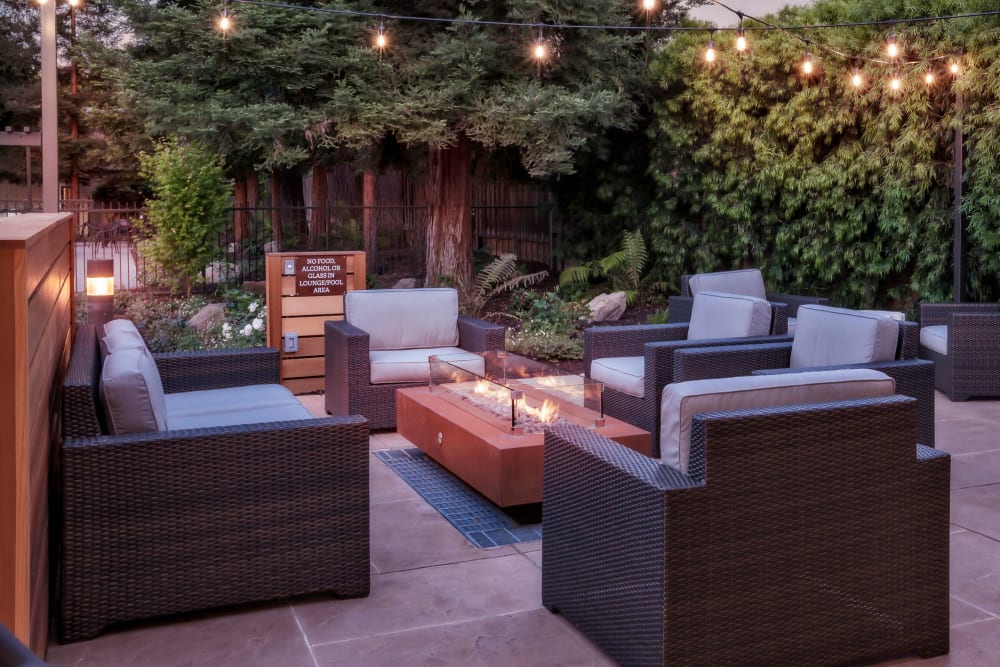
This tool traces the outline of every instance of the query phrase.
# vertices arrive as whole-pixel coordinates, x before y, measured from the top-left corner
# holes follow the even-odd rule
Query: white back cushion
[[[710,291],[701,291],[694,296],[692,311],[687,338],[691,340],[742,337],[766,335],[770,333],[771,313],[770,304],[764,299],[750,296]]]
[[[458,296],[456,290],[449,288],[424,288],[420,289],[358,290],[348,292],[345,296],[345,320],[368,333],[370,337],[370,350],[393,350],[438,347],[455,347],[458,343]]]
[[[899,323],[891,318],[861,311],[810,304],[799,307],[790,360],[790,368],[801,368],[887,361],[895,359],[898,340]]]
[[[762,275],[759,269],[746,269],[740,270],[695,274],[689,277],[688,284],[692,297],[703,291],[712,291],[746,295],[766,299],[766,291]]]
[[[154,361],[146,349],[128,348],[116,351],[105,358],[101,378],[101,387],[107,413],[109,428],[113,434],[137,433],[167,429],[165,396],[159,374]]]
[[[948,354],[948,325],[933,325],[921,327],[919,333],[919,340],[920,344],[933,351],[944,356]]]
[[[692,381],[669,384],[664,388],[661,404],[660,450],[662,462],[688,474],[692,417],[701,413],[853,399],[892,395],[896,389],[894,380],[881,372],[869,369],[840,369],[836,370],[738,377]]]

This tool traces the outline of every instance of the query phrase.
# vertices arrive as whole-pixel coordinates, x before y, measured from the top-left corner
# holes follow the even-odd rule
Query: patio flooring
[[[48,660],[55,664],[88,667],[270,666],[291,667],[464,665],[487,666],[598,666],[615,664],[560,616],[549,613],[541,604],[541,541],[483,549],[475,547],[375,456],[371,456],[372,594],[366,599],[338,600],[323,594],[139,623],[111,630],[90,641],[49,647]],[[951,402],[937,394],[937,447],[952,453],[951,612],[951,653],[934,659],[901,658],[878,665],[994,667],[1000,654],[1000,401]],[[413,447],[408,441],[392,432],[372,435],[370,450]],[[308,396],[309,408],[322,415],[322,397]]]

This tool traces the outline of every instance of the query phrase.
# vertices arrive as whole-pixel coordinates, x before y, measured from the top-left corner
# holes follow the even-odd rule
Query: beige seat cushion
[[[693,340],[742,337],[766,335],[770,333],[771,319],[771,306],[765,299],[746,295],[709,291],[700,291],[694,297],[687,338]]]
[[[368,333],[370,350],[398,350],[457,346],[459,341],[458,323],[458,296],[456,290],[448,288],[354,290],[345,294],[345,317],[346,321]]]
[[[856,310],[809,304],[800,306],[797,313],[797,323],[791,353],[790,368],[804,368],[890,361],[895,359],[898,342],[899,323],[888,317]]]
[[[939,354],[944,355],[948,354],[948,325],[933,325],[920,328],[919,340],[921,345]]]
[[[136,433],[163,430],[168,428],[166,404],[162,384],[154,361],[145,348],[125,348],[110,354],[105,358],[101,378],[101,389],[110,431],[114,434]]]
[[[759,269],[745,269],[739,270],[695,274],[689,277],[688,284],[691,295],[695,296],[703,291],[712,291],[746,295],[766,299],[766,291],[762,275]]]
[[[596,359],[591,362],[590,376],[592,380],[603,383],[605,387],[639,398],[644,398],[644,356],[634,356],[632,357],[613,357]]]
[[[662,395],[660,441],[661,461],[686,474],[689,466],[692,417],[701,413],[854,399],[892,395],[895,390],[895,381],[883,373],[869,369],[840,369],[836,370],[699,380],[670,384],[665,387]]]
[[[388,384],[408,382],[428,382],[430,378],[430,368],[428,357],[434,355],[479,376],[485,375],[485,361],[482,356],[454,347],[440,347],[436,348],[421,348],[398,350],[369,350],[371,384]]]

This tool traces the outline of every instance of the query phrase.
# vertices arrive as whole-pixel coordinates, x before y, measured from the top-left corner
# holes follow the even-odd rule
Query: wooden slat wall
[[[69,357],[73,303],[72,215],[66,214],[29,214],[0,219],[0,376],[6,380],[0,384],[0,620],[41,656],[47,643],[49,586],[49,491],[50,457],[59,442],[59,390]]]
[[[281,353],[281,382],[294,393],[299,394],[321,391],[325,388],[324,377],[324,321],[344,319],[344,296],[340,295],[295,296],[295,276],[281,276],[285,259],[296,259],[300,257],[342,257],[347,274],[346,287],[347,291],[366,288],[366,259],[364,252],[290,252],[286,253],[269,253],[266,257],[267,313],[267,345],[282,350],[284,333],[295,332],[299,337],[299,351],[295,353]]]

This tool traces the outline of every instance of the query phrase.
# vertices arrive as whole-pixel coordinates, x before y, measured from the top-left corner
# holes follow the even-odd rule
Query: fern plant
[[[607,279],[614,291],[625,291],[628,304],[633,306],[642,299],[642,274],[648,259],[648,255],[644,239],[639,231],[631,231],[625,230],[621,249],[601,259],[581,265],[567,268],[560,275],[560,285],[565,286],[580,283],[587,283],[593,280]]]
[[[467,315],[474,317],[480,317],[483,309],[491,298],[506,291],[525,288],[539,283],[547,277],[548,272],[544,270],[528,274],[520,274],[517,265],[517,256],[512,253],[506,253],[494,258],[477,275],[472,289],[462,289],[463,297],[462,311]]]

